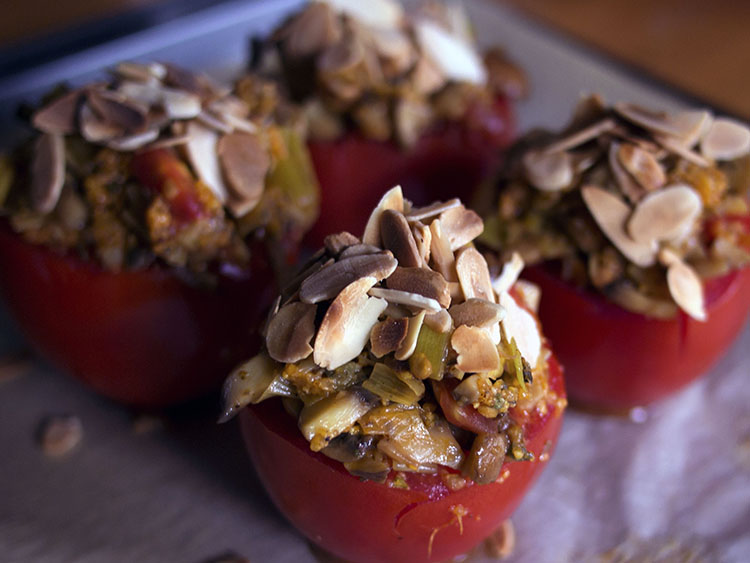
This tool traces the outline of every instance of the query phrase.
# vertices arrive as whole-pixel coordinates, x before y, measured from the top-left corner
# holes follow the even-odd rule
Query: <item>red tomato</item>
[[[271,270],[261,252],[255,252],[253,266],[239,276],[220,275],[217,288],[206,290],[189,286],[166,268],[152,267],[146,270],[113,273],[74,257],[60,255],[41,246],[29,244],[6,228],[0,230],[0,287],[8,307],[28,339],[50,361],[81,380],[103,395],[124,403],[144,407],[161,407],[196,397],[218,386],[229,371],[260,343],[254,333],[276,290]]]
[[[276,505],[301,532],[324,549],[347,560],[360,562],[443,561],[468,551],[492,532],[519,504],[525,492],[544,466],[558,435],[562,420],[561,409],[551,404],[545,413],[531,412],[525,424],[528,449],[535,454],[535,462],[507,462],[500,479],[494,483],[482,486],[471,483],[456,491],[450,491],[439,475],[406,474],[409,490],[369,481],[361,481],[347,472],[341,464],[311,450],[299,431],[293,418],[286,414],[278,401],[272,400],[244,409],[240,419],[246,443],[259,475]],[[549,358],[550,389],[564,397],[563,373],[554,357]]]
[[[393,143],[368,140],[358,135],[350,134],[338,140],[309,142],[309,147],[321,189],[321,215],[306,239],[313,248],[319,247],[327,234],[346,230],[358,236],[362,234],[370,212],[377,204],[384,192],[396,185],[402,185],[406,197],[418,205],[425,205],[434,201],[460,197],[465,201],[469,200],[474,189],[497,163],[499,149],[506,147],[514,133],[514,122],[509,101],[500,96],[491,107],[476,106],[466,117],[466,123],[447,124],[422,136],[413,148],[405,150]]]
[[[540,317],[546,334],[554,344],[558,356],[566,369],[566,384],[571,400],[582,405],[617,411],[659,400],[696,379],[717,361],[739,333],[750,309],[750,267],[708,281],[705,286],[707,322],[699,322],[681,312],[672,320],[661,320],[630,312],[592,292],[579,290],[564,282],[543,267],[532,267],[524,270],[524,276],[541,286],[542,294]]]

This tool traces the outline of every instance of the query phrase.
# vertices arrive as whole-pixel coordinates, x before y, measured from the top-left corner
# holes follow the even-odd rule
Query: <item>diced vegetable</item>
[[[369,379],[363,383],[363,387],[385,400],[409,406],[414,405],[423,397],[425,389],[424,384],[408,372],[397,372],[382,363],[378,363],[374,367]]]
[[[441,333],[436,331],[425,324],[423,324],[420,331],[414,352],[410,358],[409,363],[412,374],[421,379],[425,379],[429,378],[440,381],[443,377],[443,372],[447,350],[447,345],[450,337],[450,333]]]
[[[224,412],[218,421],[223,422],[227,421],[236,415],[239,410],[251,403],[255,404],[273,396],[292,397],[296,396],[294,386],[281,376],[281,366],[265,354],[261,354],[236,368],[225,382],[223,389],[223,398]]]
[[[299,416],[299,427],[306,439],[310,442],[310,446],[313,451],[320,451],[334,438],[351,428],[357,420],[370,410],[371,405],[364,393],[356,390],[341,391],[333,396],[325,398],[304,407]]]
[[[476,435],[471,450],[462,468],[462,474],[481,485],[492,483],[497,480],[501,472],[508,446],[508,438],[503,434],[491,434],[484,433]]]

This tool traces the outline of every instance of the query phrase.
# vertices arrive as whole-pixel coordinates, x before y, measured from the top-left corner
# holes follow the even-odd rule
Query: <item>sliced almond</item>
[[[505,316],[505,310],[498,304],[483,299],[475,298],[471,298],[462,303],[451,306],[448,311],[453,320],[455,326],[476,326],[482,328],[487,328],[503,320]]]
[[[105,123],[110,124],[120,129],[125,133],[130,133],[138,131],[146,125],[147,113],[143,106],[128,99],[117,92],[100,89],[92,89],[87,91],[87,102],[92,109]]]
[[[382,252],[382,250],[379,246],[375,246],[366,244],[355,244],[342,250],[340,254],[339,259],[343,259],[355,256],[363,255],[368,254],[376,254]]]
[[[581,195],[586,205],[596,222],[610,241],[631,261],[638,266],[647,267],[654,264],[656,256],[656,243],[652,241],[645,243],[638,243],[630,237],[625,230],[626,222],[631,214],[631,208],[616,196],[596,186],[588,185],[581,188]]]
[[[160,131],[159,129],[150,129],[143,132],[128,136],[118,138],[107,141],[107,146],[114,150],[126,152],[129,151],[133,151],[146,145],[154,141],[159,137]]]
[[[701,167],[708,167],[712,165],[712,161],[694,151],[689,149],[681,143],[681,141],[671,136],[665,135],[655,134],[654,138],[659,144],[670,152]]]
[[[404,12],[402,6],[394,0],[369,0],[365,4],[359,0],[322,0],[336,11],[347,15],[367,25],[378,28],[394,29],[400,27],[404,18]]]
[[[672,117],[673,122],[679,132],[678,138],[683,145],[688,148],[692,148],[699,140],[703,138],[711,126],[713,120],[713,116],[711,112],[706,110],[689,110],[676,113]]]
[[[514,339],[520,353],[534,370],[541,354],[542,339],[537,322],[533,315],[518,305],[517,301],[507,292],[499,295],[500,305],[505,309],[506,315],[501,324],[504,335],[508,342]]]
[[[417,308],[426,310],[430,312],[437,312],[441,310],[440,304],[434,299],[425,297],[416,293],[405,291],[376,287],[373,287],[370,291],[371,296],[382,298],[393,304]]]
[[[750,128],[735,120],[724,118],[714,120],[701,142],[701,152],[706,158],[714,160],[734,160],[750,153]]]
[[[692,268],[680,260],[675,260],[669,266],[667,270],[667,281],[670,293],[677,305],[690,316],[699,321],[705,321],[707,317],[706,314],[703,287],[700,278]]]
[[[221,202],[226,202],[228,198],[228,191],[223,179],[219,159],[217,153],[217,148],[219,137],[216,132],[193,120],[188,122],[186,130],[190,140],[184,146],[193,169],[202,182],[206,184]]]
[[[512,99],[518,99],[526,97],[530,91],[527,75],[521,67],[510,60],[503,50],[498,48],[492,48],[484,52],[483,61],[486,69],[488,77],[487,81],[489,86],[494,92],[503,94]]]
[[[333,370],[358,356],[368,342],[370,333],[387,304],[385,300],[374,297],[368,297],[367,293],[377,281],[375,277],[363,277],[345,287],[331,304],[324,317],[315,339],[313,357],[316,364],[326,369]]]
[[[315,332],[315,316],[317,308],[315,305],[299,302],[293,302],[284,306],[272,317],[267,329],[266,340],[266,345],[269,355],[275,360],[282,363],[293,363],[306,358],[314,351],[310,344]]]
[[[666,112],[657,111],[630,103],[621,102],[614,104],[613,108],[616,112],[627,120],[651,132],[659,133],[669,135],[673,137],[678,137],[682,131],[678,127]]]
[[[408,319],[408,328],[406,336],[402,342],[394,355],[395,359],[401,361],[408,360],[414,352],[418,338],[424,319],[426,311],[422,310],[416,315]]]
[[[442,213],[447,210],[462,206],[460,199],[454,198],[443,203],[439,201],[424,207],[412,209],[406,216],[407,221],[412,223],[439,216]]]
[[[131,101],[147,106],[154,106],[161,104],[163,96],[163,87],[157,83],[134,82],[130,80],[126,80],[119,84],[116,91],[123,96]]]
[[[312,56],[340,40],[343,32],[343,27],[340,19],[327,3],[321,2],[311,2],[299,14],[294,17],[275,34],[273,38],[283,41],[283,49],[286,56],[297,58]]]
[[[394,118],[396,129],[397,138],[400,144],[404,147],[413,147],[431,123],[433,116],[433,109],[427,102],[421,99],[414,99],[404,98],[397,101],[394,111]]]
[[[440,333],[446,333],[453,329],[453,320],[447,310],[444,309],[438,312],[426,314],[424,321],[424,324],[433,330]]]
[[[161,99],[162,105],[168,116],[172,119],[190,119],[198,116],[202,110],[202,102],[200,97],[196,94],[170,88],[163,88],[161,94]]]
[[[516,252],[513,252],[511,259],[504,264],[501,273],[492,283],[493,290],[498,294],[508,291],[516,282],[525,265],[521,255]]]
[[[441,213],[440,218],[443,236],[447,236],[452,251],[455,251],[472,241],[483,232],[484,224],[480,216],[472,210],[467,209],[462,205],[457,207],[453,207]]]
[[[388,354],[396,351],[401,345],[407,335],[409,324],[408,318],[389,318],[384,321],[378,322],[372,329],[370,336],[370,350],[375,357],[380,358]]]
[[[412,267],[398,267],[385,281],[386,285],[389,289],[393,289],[415,293],[435,300],[444,308],[450,307],[451,301],[451,297],[447,282],[439,273],[429,269]]]
[[[257,205],[263,194],[265,186],[265,179],[271,164],[270,155],[257,134],[237,132],[222,136],[217,145],[218,156],[229,193],[228,205],[236,216],[241,216],[247,213]]]
[[[622,164],[619,158],[621,146],[618,142],[612,142],[609,147],[608,158],[610,169],[615,179],[620,190],[632,203],[636,203],[646,194],[646,190],[633,178]]]
[[[415,50],[408,36],[402,31],[398,29],[374,28],[370,28],[368,34],[371,39],[378,54],[384,61],[384,63],[388,68],[391,75],[401,75],[412,67],[415,61],[416,55]]]
[[[80,90],[74,90],[59,97],[35,112],[32,118],[33,126],[46,133],[64,135],[71,134],[77,131],[77,117],[80,104],[83,98],[83,92]]]
[[[451,337],[451,345],[457,354],[457,368],[466,373],[489,372],[499,369],[500,359],[496,345],[492,341],[488,333],[483,329],[478,327],[462,325],[457,327]]]
[[[93,112],[89,104],[84,102],[80,109],[79,118],[81,135],[88,141],[92,143],[98,143],[108,141],[121,136],[124,132],[121,128],[105,121]]]
[[[234,127],[211,112],[203,110],[196,116],[196,120],[212,130],[227,134],[231,133],[234,129]]]
[[[362,243],[377,246],[381,245],[380,219],[383,212],[388,209],[394,210],[403,213],[404,209],[404,203],[403,194],[400,186],[396,186],[383,195],[377,206],[372,212],[369,218],[362,238]]]
[[[300,289],[300,300],[307,303],[316,303],[336,297],[343,289],[351,284],[356,280],[365,277],[372,277],[377,282],[391,275],[397,266],[397,262],[390,253],[381,253],[355,256],[340,260],[315,272],[302,282]]]
[[[663,168],[653,154],[635,145],[628,143],[624,143],[619,148],[617,155],[618,160],[629,174],[647,191],[653,191],[662,187],[666,182],[666,175]]]
[[[515,290],[519,294],[527,308],[533,312],[538,313],[541,300],[541,288],[536,284],[523,279],[518,279],[514,285]]]
[[[161,63],[139,63],[127,61],[122,61],[115,68],[115,72],[120,76],[124,78],[141,82],[145,82],[158,81],[162,79],[166,76],[166,68]]]
[[[413,86],[416,92],[425,96],[428,96],[440,90],[445,86],[447,79],[438,66],[430,59],[426,57],[419,57],[411,74],[411,78]]]
[[[413,227],[413,233],[417,248],[419,254],[423,265],[428,265],[430,260],[432,234],[429,227],[420,223],[419,223]]]
[[[432,261],[435,268],[448,282],[456,281],[455,263],[455,259],[450,242],[446,234],[444,233],[440,219],[436,219],[430,224],[431,238],[431,244],[430,248]]]
[[[421,257],[414,238],[408,223],[402,213],[391,209],[387,209],[382,212],[380,219],[380,230],[384,248],[392,251],[399,264],[405,267],[417,267],[421,266]]]
[[[612,118],[605,118],[566,136],[543,148],[543,154],[552,155],[565,152],[578,147],[611,131],[616,128],[617,124]]]
[[[475,84],[486,84],[487,74],[482,59],[470,45],[460,38],[456,37],[434,22],[423,19],[414,24],[415,35],[422,51],[440,70],[442,74],[450,80],[458,82],[467,82]]]
[[[487,263],[484,257],[474,247],[468,247],[459,252],[456,261],[456,270],[461,288],[466,300],[473,298],[480,298],[494,303],[495,299]]]
[[[559,191],[565,189],[572,183],[574,175],[574,168],[571,155],[564,151],[552,153],[540,150],[528,150],[521,159],[526,178],[533,186],[542,191]]]
[[[338,256],[341,252],[350,247],[360,243],[359,239],[350,233],[345,231],[338,233],[329,235],[324,238],[324,245],[327,251],[333,256]]]
[[[653,241],[660,241],[669,240],[681,234],[691,227],[702,212],[702,201],[700,195],[692,188],[684,184],[675,184],[651,193],[642,199],[636,207],[627,224],[628,233],[633,240],[639,243],[649,244]]]
[[[45,133],[35,141],[34,152],[31,170],[31,180],[30,195],[32,206],[36,211],[45,214],[51,212],[57,204],[64,184],[65,176],[65,144],[62,135]]]

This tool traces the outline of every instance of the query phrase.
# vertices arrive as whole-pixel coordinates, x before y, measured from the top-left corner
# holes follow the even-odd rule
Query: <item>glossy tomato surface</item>
[[[558,435],[562,421],[562,408],[554,403],[543,414],[537,410],[529,416],[525,426],[528,449],[535,454],[535,461],[505,463],[499,481],[488,485],[470,484],[456,491],[450,491],[439,475],[405,474],[409,490],[369,481],[362,481],[348,473],[341,464],[310,450],[291,416],[286,413],[276,399],[246,409],[239,415],[246,443],[259,475],[276,505],[297,528],[312,541],[333,554],[353,562],[442,561],[466,552],[486,537],[515,510],[530,485],[544,467]],[[549,385],[560,397],[564,397],[563,374],[556,360],[551,356]]]
[[[579,405],[616,411],[657,401],[691,382],[707,371],[721,356],[735,339],[743,325],[750,309],[750,267],[707,281],[705,287],[707,322],[698,322],[680,311],[674,319],[661,320],[628,311],[592,292],[577,289],[562,281],[548,269],[538,266],[525,269],[524,276],[540,286],[542,291],[540,318],[560,360],[566,369],[566,383],[570,399]]]
[[[318,248],[327,234],[346,230],[357,236],[362,234],[371,210],[376,206],[384,192],[396,185],[401,185],[405,196],[417,205],[425,205],[434,201],[459,197],[468,202],[474,189],[497,164],[500,152],[512,139],[515,127],[510,104],[507,99],[501,97],[491,106],[477,108],[469,113],[464,122],[446,124],[422,136],[412,148],[404,149],[392,142],[373,141],[352,133],[334,141],[313,141],[308,144],[321,188],[321,215],[306,239],[311,247]]]
[[[109,272],[75,257],[61,255],[40,246],[29,244],[5,227],[0,230],[0,289],[8,307],[28,339],[50,362],[81,380],[103,395],[127,404],[144,407],[161,407],[196,397],[216,387],[231,369],[259,344],[253,334],[276,290],[270,268],[261,252],[256,252],[250,269],[236,275],[219,275],[217,285],[209,289],[192,287],[165,268],[154,267],[138,271]]]

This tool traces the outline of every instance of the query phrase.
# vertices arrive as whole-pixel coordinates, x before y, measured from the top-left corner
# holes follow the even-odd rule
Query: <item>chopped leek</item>
[[[398,373],[382,363],[377,363],[374,367],[369,379],[362,384],[364,388],[385,400],[409,406],[417,403],[424,395],[425,387],[423,383],[408,372]]]
[[[420,379],[430,378],[436,380],[442,380],[445,360],[450,333],[441,333],[434,330],[425,324],[423,324],[420,331],[414,352],[409,360],[410,369],[413,375]]]

